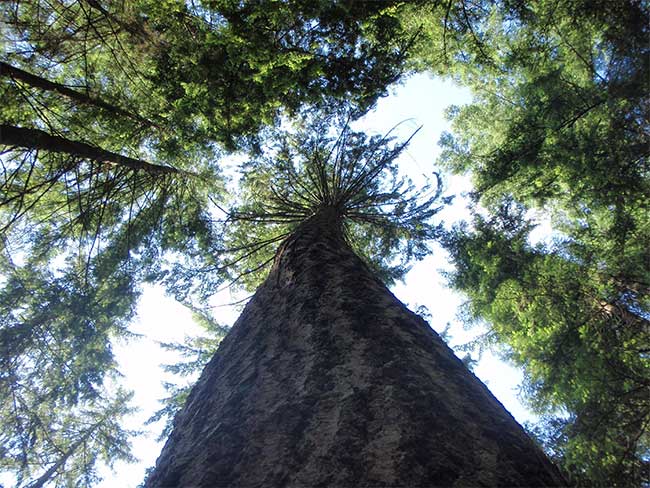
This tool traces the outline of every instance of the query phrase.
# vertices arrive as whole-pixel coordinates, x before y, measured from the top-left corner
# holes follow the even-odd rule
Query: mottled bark
[[[145,485],[149,487],[319,487],[554,486],[564,485],[559,473],[505,409],[420,317],[409,311],[370,271],[345,243],[334,215],[326,212],[304,223],[281,247],[269,277],[258,290],[203,373],[174,424],[174,429]]]

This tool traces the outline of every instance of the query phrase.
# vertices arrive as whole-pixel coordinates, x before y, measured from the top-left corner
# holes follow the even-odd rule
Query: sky
[[[132,331],[141,334],[141,338],[117,345],[115,353],[126,387],[135,391],[134,404],[141,410],[128,419],[127,428],[147,431],[132,442],[134,455],[140,460],[137,464],[117,463],[113,472],[105,468],[101,473],[105,480],[98,485],[102,488],[123,487],[136,487],[143,479],[146,468],[153,466],[163,444],[155,440],[162,428],[162,423],[147,426],[143,423],[161,406],[157,401],[165,396],[161,381],[173,379],[159,368],[161,364],[175,362],[175,356],[159,347],[157,342],[182,342],[185,335],[201,334],[201,329],[193,323],[188,310],[165,295],[160,287],[145,286]],[[437,143],[443,131],[450,129],[444,115],[447,106],[468,103],[471,98],[468,90],[425,74],[418,74],[404,81],[378,102],[377,108],[352,127],[373,134],[383,134],[399,123],[396,134],[399,138],[406,138],[418,127],[423,126],[402,155],[399,164],[400,170],[417,183],[437,170],[435,162],[440,150]],[[447,289],[441,271],[451,269],[444,252],[433,245],[431,254],[413,266],[403,282],[396,285],[390,290],[413,311],[420,306],[426,306],[431,316],[428,320],[433,329],[440,332],[450,323],[450,346],[456,347],[471,340],[480,330],[465,330],[457,318],[464,299]],[[474,372],[519,422],[533,420],[534,416],[523,407],[517,398],[517,388],[522,379],[521,372],[501,361],[491,353],[484,353]],[[467,216],[467,212],[462,194],[470,189],[469,181],[462,177],[444,175],[445,195],[456,194],[454,204],[437,215],[449,226]],[[232,326],[240,310],[232,307],[218,307],[214,309],[218,322]],[[226,292],[215,298],[213,304],[230,302],[234,299]]]

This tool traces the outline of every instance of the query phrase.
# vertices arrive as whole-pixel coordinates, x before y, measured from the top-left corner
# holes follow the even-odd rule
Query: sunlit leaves
[[[155,54],[156,68],[153,78],[156,88],[171,105],[166,111],[169,117],[190,132],[196,131],[229,147],[249,147],[259,149],[257,134],[260,128],[277,121],[282,109],[294,115],[306,104],[322,106],[351,105],[361,112],[371,106],[376,99],[401,72],[410,38],[402,32],[398,22],[385,24],[382,10],[394,2],[353,3],[349,4],[294,0],[290,2],[250,2],[244,4],[228,1],[147,3],[144,11],[163,40]],[[381,30],[383,36],[373,42],[363,34]]]
[[[610,262],[606,268],[594,244],[566,238],[550,247],[532,246],[526,242],[530,228],[522,219],[518,230],[496,218],[490,221],[476,217],[473,231],[459,230],[448,236],[447,246],[457,267],[451,275],[451,284],[466,294],[471,318],[484,320],[491,324],[491,339],[502,346],[503,354],[524,368],[526,374],[525,397],[537,413],[544,415],[547,425],[556,427],[562,431],[543,433],[542,438],[562,440],[562,444],[548,444],[548,448],[562,456],[562,464],[580,481],[588,484],[625,486],[630,482],[644,478],[650,411],[650,358],[647,353],[650,342],[649,327],[650,310],[647,289],[639,288],[640,280],[647,280],[647,272],[639,279],[639,268],[631,276]]]
[[[648,396],[648,337],[650,258],[648,254],[650,190],[647,89],[648,57],[648,8],[643,2],[539,2],[489,2],[473,5],[475,44],[451,46],[460,60],[467,54],[476,62],[452,65],[453,75],[473,87],[475,96],[473,104],[450,111],[454,131],[444,136],[442,162],[452,171],[471,175],[475,185],[474,199],[478,215],[471,228],[456,231],[448,243],[457,267],[451,283],[469,296],[468,315],[491,323],[491,336],[527,371],[526,398],[547,416],[545,425],[558,431],[546,433],[547,446],[580,483],[623,486],[647,481],[649,402],[638,399]],[[556,242],[536,247],[529,244],[532,229],[526,217],[543,216],[552,226]],[[419,62],[432,66],[433,59],[422,45]]]
[[[514,23],[502,19],[502,31],[494,33],[488,43],[502,46],[503,54],[496,58],[501,65],[498,70],[486,67],[463,66],[465,79],[476,88],[476,103],[455,113],[454,139],[445,139],[447,150],[443,159],[455,172],[471,169],[478,190],[485,199],[510,191],[520,200],[538,204],[558,202],[566,208],[578,202],[564,196],[581,194],[580,202],[599,205],[615,204],[619,194],[647,194],[647,135],[641,127],[647,118],[646,89],[641,79],[647,69],[647,50],[637,38],[643,33],[634,30],[638,19],[648,16],[635,2],[621,2],[620,12],[590,10],[583,24],[576,25],[576,11],[584,13],[585,5],[564,3],[557,10],[550,4],[538,2],[533,6],[517,6],[514,15],[525,15],[527,20]],[[619,32],[611,39],[609,31],[620,31],[628,27],[630,39],[624,40]],[[624,15],[614,25],[604,22],[611,15]],[[638,42],[626,50],[622,47],[631,41]],[[628,67],[623,75],[621,66]]]

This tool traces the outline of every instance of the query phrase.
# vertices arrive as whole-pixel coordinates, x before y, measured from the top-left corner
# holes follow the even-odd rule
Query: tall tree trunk
[[[564,484],[563,478],[512,417],[421,318],[408,310],[370,271],[345,242],[335,211],[324,211],[302,224],[283,244],[268,278],[255,294],[205,370],[174,423],[174,428],[145,487],[264,487],[287,486],[314,487],[556,486]]]
[[[116,106],[109,103],[99,98],[72,89],[64,85],[46,79],[28,72],[9,64],[0,61],[0,76],[4,76],[21,81],[30,86],[43,90],[56,92],[72,100],[84,105],[94,106],[102,109],[116,116],[125,116],[149,126],[156,126],[152,122],[145,118]]]
[[[23,128],[4,124],[0,124],[0,145],[12,146],[35,150],[42,150],[67,154],[80,158],[109,163],[134,170],[144,171],[153,175],[183,173],[174,167],[159,165],[121,155],[83,142],[71,140],[63,137],[52,135],[39,129]]]

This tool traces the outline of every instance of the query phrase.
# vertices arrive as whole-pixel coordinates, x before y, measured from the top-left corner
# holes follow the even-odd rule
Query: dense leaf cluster
[[[471,8],[476,15],[470,35],[474,42],[450,51],[457,59],[472,58],[473,64],[455,64],[452,75],[474,89],[474,103],[449,110],[454,129],[442,139],[442,163],[455,173],[468,174],[473,179],[476,217],[470,227],[457,228],[445,241],[456,266],[450,283],[468,296],[468,318],[485,320],[492,326],[488,337],[526,370],[527,378],[523,393],[536,410],[546,417],[543,437],[550,441],[548,446],[580,485],[628,486],[648,482],[650,406],[650,253],[650,181],[647,95],[650,69],[649,14],[646,2],[486,2]],[[550,223],[554,238],[535,246],[535,219]],[[432,63],[424,48],[418,62]]]
[[[647,473],[645,454],[648,432],[648,378],[650,374],[648,351],[650,336],[647,291],[630,289],[620,276],[613,276],[593,257],[594,249],[590,246],[565,239],[546,246],[529,244],[528,237],[532,227],[521,214],[506,217],[502,214],[489,220],[477,217],[471,230],[458,228],[445,242],[458,266],[451,278],[451,285],[464,291],[469,300],[466,312],[469,320],[485,319],[491,326],[483,340],[500,347],[505,357],[524,367],[526,375],[523,393],[529,404],[542,417],[543,423],[533,429],[545,442],[549,452],[569,470],[579,483],[587,485],[627,485],[642,481]]]

